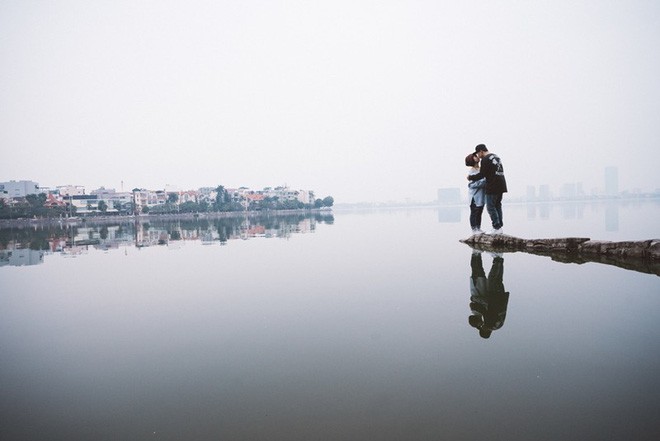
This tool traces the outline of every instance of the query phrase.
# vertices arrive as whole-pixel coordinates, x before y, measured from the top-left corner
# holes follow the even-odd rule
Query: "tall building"
[[[528,185],[527,188],[527,201],[535,201],[537,198],[536,194],[536,190],[535,186],[531,185]]]
[[[438,203],[442,205],[457,205],[461,203],[460,188],[442,188],[438,190]]]
[[[616,196],[619,194],[618,175],[618,168],[613,166],[605,167],[605,194],[608,196]]]
[[[560,193],[560,197],[563,199],[574,199],[577,195],[577,187],[575,183],[565,183],[561,186]]]
[[[39,188],[38,183],[31,181],[12,181],[14,180],[6,182],[0,182],[0,193],[5,197],[9,198],[20,197],[24,197],[30,194],[39,194]]]

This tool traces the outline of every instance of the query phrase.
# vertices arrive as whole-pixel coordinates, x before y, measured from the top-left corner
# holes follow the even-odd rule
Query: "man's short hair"
[[[480,152],[482,151],[486,152],[488,151],[487,147],[483,144],[480,144],[475,147],[475,154],[476,152]]]

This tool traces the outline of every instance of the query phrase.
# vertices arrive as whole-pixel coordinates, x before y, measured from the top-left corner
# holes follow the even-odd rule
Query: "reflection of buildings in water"
[[[473,250],[470,263],[471,268],[470,285],[470,306],[471,314],[468,321],[471,326],[478,330],[479,334],[482,338],[489,338],[493,331],[500,329],[504,323],[508,305],[509,293],[505,291],[503,282],[504,262],[503,257],[498,254],[494,254],[491,268],[487,277],[484,270],[482,260],[482,252]]]
[[[43,263],[45,251],[28,249],[8,249],[6,250],[0,250],[0,266],[22,266],[37,265]]]
[[[145,224],[140,224],[136,227],[135,242],[135,247],[143,247],[167,244],[169,240],[169,236],[166,230],[160,229],[152,228]]]
[[[178,236],[180,240],[189,241],[194,241],[199,240],[200,236],[200,232],[198,230],[194,229],[182,229],[178,231]]]
[[[49,240],[49,248],[51,252],[60,252],[64,250],[66,248],[67,244],[67,238],[65,237],[54,237]]]
[[[296,233],[305,234],[312,232],[313,232],[314,228],[313,225],[315,225],[310,217],[301,221],[295,225],[296,227]]]
[[[534,204],[527,204],[526,208],[527,210],[527,220],[532,220],[536,219],[537,206]]]
[[[462,207],[458,206],[453,207],[442,207],[438,208],[438,223],[461,223],[461,213]]]
[[[119,248],[119,244],[115,241],[111,242],[112,241],[106,241],[93,246],[93,248],[105,251],[114,250]]]
[[[206,230],[199,233],[199,239],[203,245],[212,245],[216,240],[211,230]]]
[[[82,245],[84,246],[73,245],[72,246],[68,246],[64,248],[61,252],[62,255],[66,257],[75,257],[80,255],[87,254],[89,249],[88,246]]]
[[[550,217],[551,209],[551,205],[547,203],[540,203],[538,204],[527,204],[526,208],[527,210],[527,220],[535,220],[537,217],[543,220],[548,220]]]
[[[585,205],[580,203],[569,203],[567,204],[561,204],[561,208],[562,218],[567,220],[576,219],[582,219],[584,215],[584,211]]]
[[[605,210],[605,230],[608,232],[619,232],[619,211],[618,206],[615,202],[614,204],[607,204]]]
[[[247,239],[259,237],[268,238],[288,238],[293,234],[299,234],[314,233],[316,226],[316,220],[313,218],[305,218],[298,221],[281,221],[269,222],[265,225],[260,223],[253,223],[248,219],[241,225],[239,234],[227,237],[230,239],[234,238]]]
[[[312,218],[307,218],[298,222],[286,223],[281,223],[277,229],[274,229],[272,233],[277,237],[282,238],[289,238],[293,234],[304,234],[311,233],[315,231],[315,227],[316,221]]]
[[[126,227],[121,225],[105,226],[99,226],[69,227],[53,235],[48,240],[51,252],[59,252],[66,248],[70,248],[78,246],[91,246],[98,249],[116,249],[119,245],[132,243],[133,239],[130,234],[127,234]]]
[[[549,204],[528,204],[526,208],[528,220],[535,220],[537,215],[544,220],[550,219],[551,209],[559,207],[561,217],[565,220],[579,220],[584,219],[585,210],[589,207],[590,210],[600,212],[602,205],[598,202],[594,202],[590,204],[584,203],[560,203],[555,205]],[[611,232],[615,232],[619,231],[619,210],[620,202],[605,202],[605,231]]]
[[[185,241],[201,241],[203,245],[216,244],[224,245],[230,239],[271,238],[287,238],[296,233],[310,233],[315,231],[317,223],[334,223],[334,216],[294,216],[269,216],[257,218],[229,218],[186,221],[149,220],[152,222],[128,222],[115,225],[50,226],[42,228],[28,229],[8,229],[0,230],[0,237],[6,237],[5,243],[7,250],[0,255],[0,265],[22,265],[42,263],[44,254],[61,253],[62,256],[75,257],[88,252],[90,248],[106,251],[130,246],[143,247],[163,245],[179,247]],[[36,242],[43,251],[29,250]]]
[[[247,232],[247,236],[252,238],[255,237],[265,237],[266,235],[266,230],[265,226],[261,225],[253,225],[248,227]]]

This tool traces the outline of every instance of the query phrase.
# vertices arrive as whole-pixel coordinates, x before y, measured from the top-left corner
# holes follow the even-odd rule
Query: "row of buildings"
[[[0,182],[0,197],[6,205],[20,203],[21,199],[33,194],[46,194],[45,206],[75,207],[76,214],[81,215],[102,212],[109,214],[128,211],[138,213],[148,212],[155,207],[170,204],[177,206],[187,203],[204,204],[213,205],[217,200],[219,187],[203,187],[196,190],[187,190],[183,191],[174,189],[152,190],[136,188],[129,192],[115,190],[102,187],[87,192],[85,187],[77,185],[65,185],[52,188],[39,186],[38,182],[24,180],[16,181]],[[285,186],[266,187],[262,190],[252,190],[246,187],[234,188],[223,188],[228,203],[239,204],[246,209],[253,203],[263,201],[268,198],[275,199],[281,202],[294,201],[306,205],[315,203],[314,192],[307,190],[295,190]]]

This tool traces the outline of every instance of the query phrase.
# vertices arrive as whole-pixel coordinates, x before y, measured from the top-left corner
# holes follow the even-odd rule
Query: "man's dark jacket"
[[[499,194],[507,192],[507,187],[502,163],[499,157],[492,153],[488,153],[481,161],[479,173],[469,176],[468,180],[475,181],[485,177],[486,179],[485,194]]]

